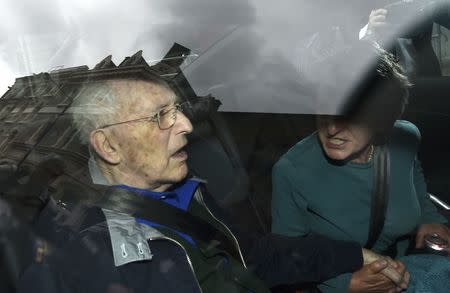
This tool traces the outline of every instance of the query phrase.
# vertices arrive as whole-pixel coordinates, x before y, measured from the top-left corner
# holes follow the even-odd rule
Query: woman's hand
[[[402,263],[384,259],[380,259],[364,266],[359,270],[353,273],[352,276],[349,287],[349,292],[354,293],[371,292],[390,293],[399,292],[404,289],[406,289],[409,281],[409,273],[405,271],[405,267]],[[393,265],[402,277],[403,280],[400,285],[396,285],[392,280],[384,275],[382,271]]]
[[[418,230],[416,236],[416,248],[423,248],[425,244],[425,240],[424,239],[426,235],[431,234],[436,234],[440,237],[444,239],[449,243],[450,243],[450,229],[446,226],[444,224],[438,223],[432,223],[430,224],[423,224],[418,227]],[[450,248],[449,251],[450,253]]]
[[[383,256],[376,253],[368,249],[362,248],[363,255],[364,265],[367,265],[374,262],[378,260],[384,260],[388,261],[388,266],[381,271],[382,275],[383,274],[396,284],[398,287],[407,288],[409,281],[409,274],[406,270],[405,266],[399,261],[395,261],[388,257]]]
[[[374,36],[375,38],[376,39],[380,37],[388,25],[386,21],[387,11],[386,9],[377,9],[372,11],[371,12],[368,20],[367,27],[366,36]]]
[[[353,273],[351,278],[350,283],[348,290],[350,293],[375,292],[396,292],[396,285],[388,278],[380,272],[388,266],[388,262],[385,260],[379,260],[364,266],[359,270]]]

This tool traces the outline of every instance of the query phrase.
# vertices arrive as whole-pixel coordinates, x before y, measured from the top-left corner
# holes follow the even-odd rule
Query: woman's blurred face
[[[359,162],[367,162],[367,157],[368,147],[372,137],[372,134],[370,130],[367,126],[353,122],[346,121],[340,118],[331,116],[319,116],[317,119],[317,124],[318,134],[323,150],[330,159],[339,161],[348,160]]]

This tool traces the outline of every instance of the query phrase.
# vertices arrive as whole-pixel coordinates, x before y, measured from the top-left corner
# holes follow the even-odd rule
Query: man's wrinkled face
[[[371,139],[371,131],[366,125],[345,121],[336,117],[326,116],[319,116],[317,119],[317,126],[318,134],[323,150],[330,159],[341,161],[350,159],[351,160],[357,159],[359,154],[367,147]]]
[[[146,188],[156,191],[163,191],[169,186],[184,179],[188,173],[187,154],[184,149],[187,143],[186,135],[192,131],[192,125],[183,113],[177,111],[175,124],[169,129],[161,130],[157,122],[145,121],[133,122],[110,127],[111,133],[117,140],[118,150],[120,154],[120,163],[118,167],[123,178],[121,183],[140,188]],[[144,81],[133,81],[128,85],[122,87],[118,84],[118,90],[122,98],[121,113],[117,118],[119,122],[149,116],[165,108],[172,107],[176,100],[175,94],[167,88]]]

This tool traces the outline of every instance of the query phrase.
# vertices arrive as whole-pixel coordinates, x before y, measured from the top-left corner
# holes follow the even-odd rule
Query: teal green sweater
[[[292,236],[306,235],[310,232],[325,235],[338,240],[352,240],[364,245],[368,236],[371,197],[373,181],[373,163],[356,163],[350,162],[344,165],[334,165],[327,160],[321,148],[318,137],[315,133],[298,143],[282,156],[273,168],[272,229],[274,233]],[[440,215],[427,196],[426,185],[420,164],[416,157],[420,139],[420,131],[408,121],[397,121],[389,145],[389,149],[391,161],[389,197],[385,224],[379,238],[373,247],[374,251],[382,253],[397,242],[398,238],[412,232],[420,223],[445,222],[445,218]],[[345,274],[326,282],[318,287],[324,292],[346,292],[352,274]],[[398,247],[400,256],[404,251],[405,245]]]

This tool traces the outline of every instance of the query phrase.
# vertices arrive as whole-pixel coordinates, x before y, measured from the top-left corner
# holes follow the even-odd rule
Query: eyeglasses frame
[[[190,104],[187,100],[186,102],[178,103],[174,103],[172,106],[161,109],[160,110],[156,112],[151,114],[150,116],[129,120],[103,125],[97,128],[98,129],[102,129],[107,128],[113,126],[124,124],[137,122],[144,121],[152,122],[156,122],[158,123],[158,127],[162,130],[166,130],[171,128],[176,122],[177,115],[178,111],[183,113],[182,108],[186,105],[190,106]],[[174,109],[175,109],[174,115],[173,122],[169,127],[163,128],[161,126],[161,117],[167,114]]]

